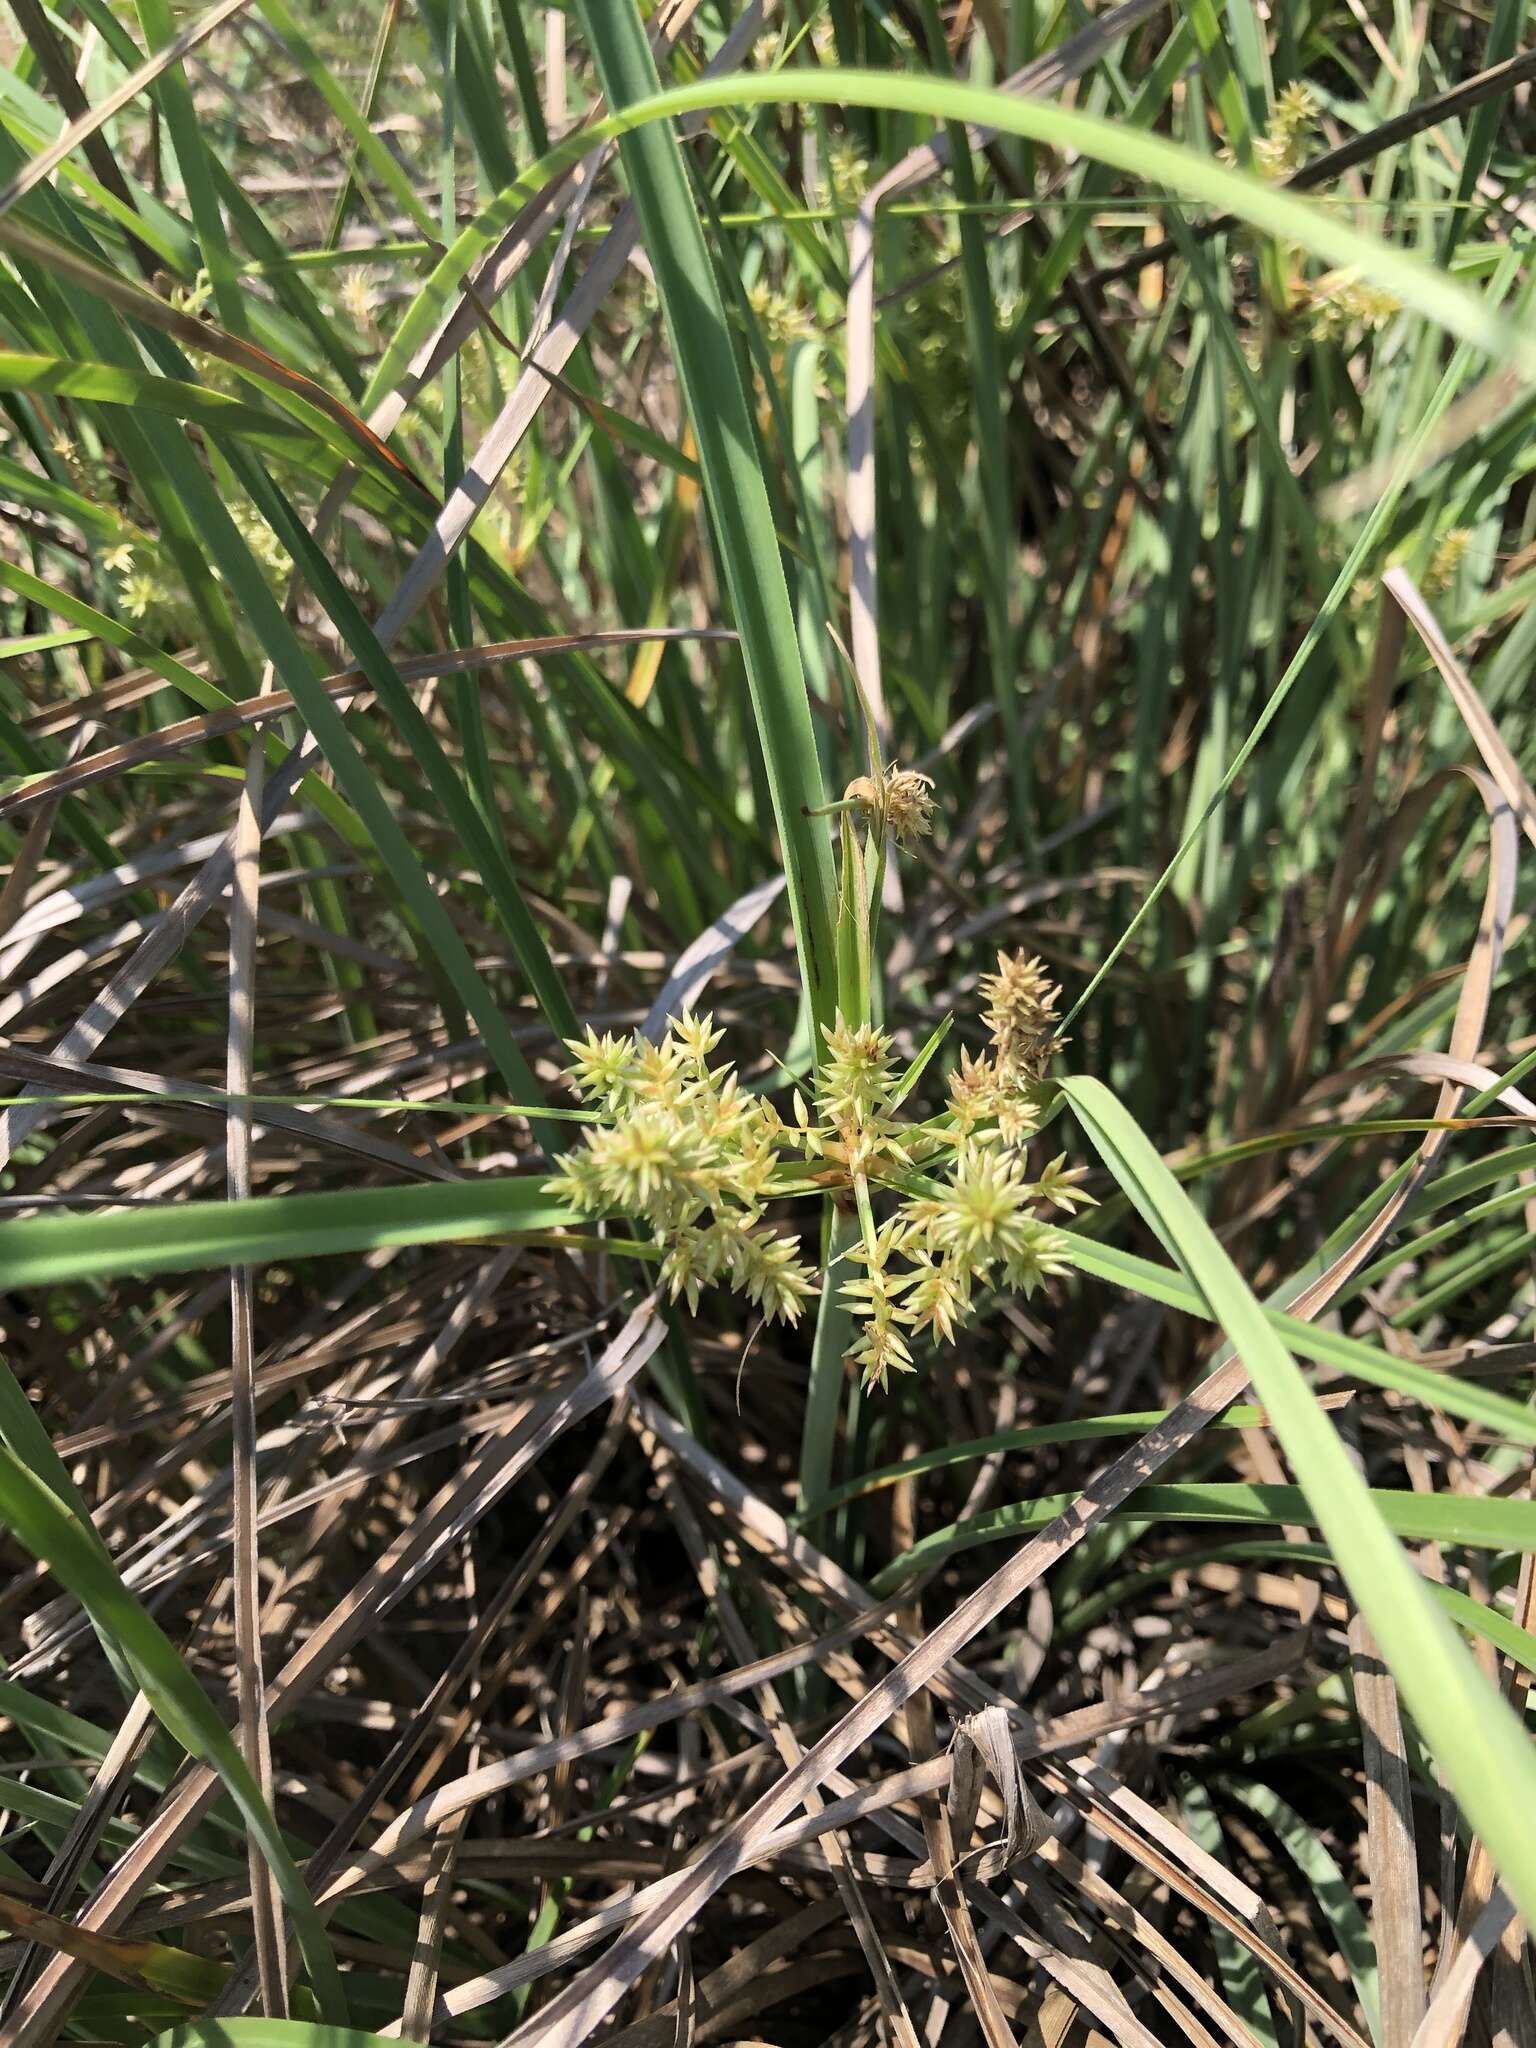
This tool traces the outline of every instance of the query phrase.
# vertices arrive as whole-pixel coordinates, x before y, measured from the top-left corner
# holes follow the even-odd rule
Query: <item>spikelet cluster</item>
[[[1261,175],[1274,181],[1289,177],[1305,163],[1318,119],[1319,109],[1315,95],[1307,85],[1298,82],[1287,86],[1281,93],[1270,118],[1266,133],[1254,145],[1255,164]]]
[[[826,182],[832,203],[837,208],[848,211],[856,209],[868,188],[870,167],[868,159],[852,144],[844,142],[832,146],[828,151],[826,163]]]
[[[359,327],[367,333],[374,328],[377,306],[377,295],[373,278],[367,267],[356,267],[345,270],[338,279],[336,296],[338,303]]]
[[[1330,271],[1301,285],[1299,295],[1305,325],[1314,339],[1321,341],[1343,341],[1358,333],[1379,330],[1402,310],[1400,299],[1347,269]]]
[[[164,568],[157,544],[142,535],[132,540],[119,541],[102,552],[102,567],[115,577],[118,609],[125,618],[137,622],[153,616],[158,627],[165,627],[180,614],[183,598],[175,580]]]
[[[1068,1241],[1041,1213],[1053,1204],[1067,1210],[1086,1199],[1058,1157],[1037,1180],[1029,1178],[1022,1155],[972,1140],[961,1149],[937,1195],[909,1198],[886,1224],[849,1254],[863,1268],[859,1277],[845,1284],[842,1297],[862,1323],[852,1354],[868,1385],[886,1385],[889,1373],[913,1371],[911,1339],[927,1335],[948,1344],[977,1311],[979,1293],[1000,1288],[1030,1294],[1048,1277],[1069,1268]]]
[[[703,1289],[723,1284],[746,1296],[768,1319],[795,1322],[816,1288],[813,1274],[796,1258],[796,1245],[762,1220],[778,1166],[779,1117],[763,1098],[743,1094],[730,1067],[710,1067],[709,1057],[723,1037],[710,1018],[684,1013],[660,1044],[588,1031],[586,1038],[569,1040],[574,1084],[582,1099],[609,1120],[587,1128],[584,1149],[564,1156],[550,1190],[586,1215],[628,1215],[647,1227],[664,1251],[660,1279],[668,1294],[696,1309]]]
[[[1443,595],[1454,582],[1471,543],[1472,535],[1469,529],[1458,527],[1449,529],[1439,539],[1423,578],[1423,587],[1426,594],[1432,596]]]
[[[816,339],[818,330],[812,314],[788,291],[777,289],[761,279],[748,292],[748,302],[771,349],[777,354],[796,342]]]
[[[111,465],[98,454],[89,453],[69,434],[61,429],[51,439],[52,454],[61,465],[68,481],[74,489],[100,506],[111,506],[116,499],[115,481]]]
[[[926,773],[890,763],[881,778],[859,776],[847,785],[843,797],[880,833],[892,832],[901,846],[909,846],[917,838],[931,835],[933,827],[933,778]]]
[[[858,1273],[842,1282],[841,1297],[857,1324],[850,1356],[871,1385],[913,1368],[912,1343],[921,1337],[951,1343],[988,1292],[1003,1288],[1027,1293],[1068,1265],[1068,1240],[1045,1219],[1088,1202],[1061,1156],[1032,1177],[1020,1148],[1039,1126],[1048,1063],[1063,1044],[1057,1028],[1059,994],[1040,963],[1022,954],[999,955],[997,970],[980,981],[989,1049],[962,1057],[943,1112],[924,1121],[903,1113],[909,1081],[898,1069],[892,1037],[871,1024],[827,1025],[811,1103],[797,1092],[792,1124],[763,1098],[742,1091],[732,1068],[709,1063],[723,1036],[710,1018],[684,1014],[661,1043],[594,1032],[570,1041],[573,1086],[598,1117],[581,1148],[563,1157],[550,1191],[587,1216],[629,1216],[649,1231],[661,1254],[661,1285],[696,1310],[703,1291],[722,1284],[747,1297],[768,1318],[794,1323],[817,1288],[815,1275],[764,1216],[774,1199],[817,1185],[856,1194],[864,1232],[848,1256]],[[895,1200],[884,1220],[875,1221],[874,1197]]]
[[[841,1291],[860,1328],[852,1354],[868,1384],[885,1386],[891,1372],[913,1371],[912,1339],[926,1336],[948,1343],[976,1311],[980,1294],[1000,1287],[1027,1294],[1068,1264],[1067,1242],[1043,1213],[1087,1203],[1061,1156],[1032,1179],[1019,1146],[1037,1129],[1047,1064],[1063,1043],[1056,1028],[1059,994],[1039,961],[1022,954],[999,954],[997,972],[980,983],[991,1046],[983,1056],[964,1055],[950,1082],[948,1117],[937,1125],[905,1126],[897,1120],[898,1090],[888,1037],[867,1027],[855,1033],[840,1022],[827,1032],[828,1053],[817,1084],[821,1123],[803,1136],[808,1149],[844,1164],[851,1173],[877,1171],[888,1176],[931,1162],[935,1149],[951,1155],[943,1178],[930,1174],[925,1192],[907,1196],[883,1225],[865,1235],[848,1256],[862,1270]]]

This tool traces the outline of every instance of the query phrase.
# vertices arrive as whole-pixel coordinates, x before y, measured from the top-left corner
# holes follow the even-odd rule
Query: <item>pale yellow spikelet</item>
[[[966,1049],[962,1048],[958,1067],[951,1073],[948,1086],[949,1104],[956,1127],[963,1135],[969,1135],[982,1123],[997,1117],[1000,1098],[999,1076],[995,1062],[990,1055],[974,1056]]]
[[[1009,1258],[1025,1241],[1030,1215],[1031,1190],[1018,1157],[972,1144],[958,1157],[947,1189],[933,1201],[928,1237],[932,1244],[962,1262],[973,1274],[982,1275],[995,1260]]]
[[[170,594],[159,578],[151,571],[135,571],[122,579],[119,588],[119,602],[121,610],[130,619],[141,620],[168,600]]]
[[[366,328],[373,322],[375,303],[373,282],[367,268],[353,267],[345,271],[340,279],[337,297],[341,306],[359,326]]]
[[[724,1039],[724,1030],[716,1027],[710,1014],[700,1016],[686,1009],[681,1018],[672,1021],[668,1033],[668,1044],[698,1073],[706,1072],[708,1057]]]
[[[886,1103],[894,1082],[891,1038],[872,1026],[849,1026],[839,1012],[833,1025],[822,1027],[827,1049],[817,1081],[818,1104],[825,1116],[834,1124],[860,1124]]]
[[[999,952],[997,973],[981,977],[980,992],[988,1004],[982,1015],[991,1035],[1000,1079],[1016,1087],[1029,1087],[1042,1081],[1050,1061],[1066,1043],[1055,1031],[1060,995],[1059,987],[1051,983],[1043,962],[1022,952],[1011,954]]]
[[[1039,1172],[1035,1185],[1037,1197],[1069,1212],[1076,1209],[1096,1206],[1095,1198],[1084,1191],[1078,1184],[1087,1169],[1081,1167],[1067,1168],[1066,1154],[1060,1154]]]
[[[803,305],[789,292],[777,289],[761,280],[748,290],[748,302],[771,348],[779,353],[793,343],[815,339],[818,332],[815,321]]]
[[[1028,1296],[1048,1278],[1069,1270],[1071,1263],[1069,1243],[1062,1232],[1037,1218],[1030,1218],[1004,1260],[1004,1279],[1011,1288]]]
[[[633,1098],[640,1073],[633,1040],[606,1033],[599,1036],[590,1026],[584,1038],[566,1040],[573,1061],[571,1076],[576,1090],[586,1102],[600,1104],[610,1112]]]
[[[840,208],[851,209],[857,206],[868,186],[870,168],[868,160],[854,145],[844,142],[832,145],[827,158],[827,171],[831,198]]]
[[[905,1305],[914,1331],[931,1333],[948,1343],[954,1343],[958,1328],[972,1314],[972,1280],[970,1270],[951,1258],[936,1259],[930,1254],[924,1254]]]

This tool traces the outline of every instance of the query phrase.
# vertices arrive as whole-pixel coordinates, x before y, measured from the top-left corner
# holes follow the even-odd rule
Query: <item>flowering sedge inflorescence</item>
[[[1281,93],[1272,112],[1265,134],[1256,139],[1254,146],[1255,165],[1262,176],[1276,181],[1291,176],[1305,165],[1321,111],[1316,96],[1305,83],[1298,82],[1287,86]]]
[[[1379,330],[1403,309],[1397,296],[1347,268],[1334,269],[1314,278],[1299,277],[1295,284],[1296,303],[1302,327],[1317,342],[1346,342],[1360,334]],[[1276,182],[1288,180],[1304,167],[1311,153],[1322,111],[1317,95],[1306,83],[1298,81],[1286,86],[1277,98],[1264,133],[1253,141],[1253,164],[1260,177]]]
[[[862,776],[849,783],[843,800],[882,833],[890,832],[903,848],[932,831],[933,779],[928,774],[891,764],[880,777]]]
[[[648,1229],[661,1252],[662,1286],[695,1309],[704,1289],[722,1284],[747,1297],[767,1318],[795,1322],[818,1287],[815,1274],[765,1216],[771,1202],[821,1187],[856,1194],[863,1233],[849,1256],[861,1270],[841,1288],[858,1326],[851,1355],[871,1384],[913,1367],[911,1340],[926,1335],[950,1343],[990,1288],[1029,1291],[1068,1265],[1067,1241],[1042,1213],[1087,1202],[1061,1157],[1031,1178],[1021,1147],[1038,1126],[1048,1063],[1062,1043],[1056,1031],[1058,998],[1038,960],[1000,954],[997,972],[981,979],[990,1047],[978,1056],[965,1055],[949,1082],[947,1107],[926,1120],[901,1115],[908,1079],[898,1072],[890,1036],[870,1025],[830,1025],[811,1106],[797,1092],[792,1125],[763,1096],[744,1093],[730,1064],[709,1064],[723,1035],[708,1017],[685,1014],[660,1042],[594,1033],[570,1042],[576,1091],[604,1120],[588,1128],[583,1148],[565,1156],[550,1190],[585,1215],[628,1215]],[[894,1200],[877,1222],[873,1198],[885,1190]],[[917,786],[902,797],[926,800]]]

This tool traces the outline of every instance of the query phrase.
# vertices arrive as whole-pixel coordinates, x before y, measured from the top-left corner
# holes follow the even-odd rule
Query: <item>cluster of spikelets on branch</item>
[[[859,1326],[851,1355],[871,1384],[913,1367],[911,1340],[926,1335],[950,1343],[988,1289],[1028,1292],[1069,1264],[1067,1241],[1041,1213],[1086,1202],[1061,1157],[1031,1178],[1021,1147],[1038,1126],[1048,1063],[1062,1043],[1056,1030],[1058,996],[1037,960],[999,955],[998,972],[981,980],[990,1045],[984,1055],[964,1055],[949,1081],[947,1109],[923,1121],[901,1114],[913,1076],[898,1072],[890,1036],[870,1025],[829,1027],[811,1107],[797,1092],[792,1124],[764,1096],[743,1091],[730,1064],[709,1064],[723,1036],[710,1018],[686,1013],[660,1042],[593,1032],[570,1042],[575,1090],[602,1119],[587,1128],[584,1147],[562,1158],[551,1191],[588,1216],[627,1216],[648,1230],[661,1255],[661,1284],[695,1309],[704,1290],[722,1284],[747,1297],[767,1319],[794,1322],[817,1289],[816,1275],[764,1214],[774,1201],[823,1189],[856,1198],[863,1234],[848,1256],[863,1269],[841,1291]],[[872,1198],[883,1190],[895,1198],[890,1214],[877,1223]]]
[[[1059,996],[1037,959],[1002,954],[996,972],[980,980],[991,1047],[979,1058],[964,1054],[949,1081],[947,1114],[905,1130],[892,1118],[902,1093],[882,1034],[831,1032],[817,1100],[837,1135],[831,1146],[813,1129],[809,1143],[842,1157],[855,1174],[871,1151],[917,1168],[947,1152],[948,1170],[919,1189],[908,1189],[888,1220],[865,1233],[849,1254],[864,1270],[842,1290],[861,1325],[852,1355],[869,1382],[884,1385],[890,1372],[912,1371],[911,1338],[926,1335],[948,1343],[976,1311],[979,1293],[998,1288],[1030,1294],[1043,1280],[1069,1266],[1068,1242],[1040,1213],[1053,1207],[1068,1211],[1087,1201],[1061,1156],[1031,1178],[1022,1147],[1038,1126],[1048,1063],[1063,1045],[1055,1026]],[[851,1062],[844,1035],[863,1041]],[[862,1072],[862,1090],[850,1087],[852,1065]]]
[[[656,1243],[666,1248],[660,1278],[673,1300],[684,1295],[695,1309],[703,1289],[724,1282],[748,1297],[769,1318],[794,1322],[815,1290],[814,1276],[795,1256],[795,1245],[762,1220],[781,1168],[782,1121],[766,1098],[743,1093],[730,1066],[710,1067],[709,1057],[723,1037],[710,1018],[686,1013],[659,1044],[590,1031],[584,1040],[571,1040],[573,1083],[584,1101],[611,1120],[587,1128],[585,1149],[563,1157],[551,1191],[589,1215],[627,1215],[648,1225]]]
[[[1295,304],[1300,326],[1316,341],[1343,343],[1383,327],[1403,309],[1400,298],[1348,268],[1339,268],[1310,279],[1300,275],[1294,280]],[[1309,162],[1322,111],[1318,97],[1307,84],[1298,80],[1280,92],[1264,132],[1253,140],[1253,166],[1260,176],[1275,183],[1289,180]],[[1237,161],[1231,151],[1223,152],[1228,162]]]
[[[1304,82],[1295,82],[1282,91],[1273,109],[1265,132],[1253,144],[1255,165],[1262,176],[1272,180],[1287,179],[1303,167],[1309,155],[1321,110],[1316,96]]]

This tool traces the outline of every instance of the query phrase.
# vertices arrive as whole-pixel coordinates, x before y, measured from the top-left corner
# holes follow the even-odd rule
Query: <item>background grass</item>
[[[1082,9],[1039,0],[329,7],[24,0],[0,16],[0,1156],[0,1520],[8,1533],[0,1733],[6,2042],[509,2037],[810,2041],[1117,2041],[1527,2039],[1536,2020],[1521,1918],[1536,1909],[1527,1690],[1535,1663],[1529,893],[1534,592],[1530,10],[1373,5]],[[543,1189],[551,1156],[577,1141],[561,1040],[708,1003],[747,1087],[805,1081],[838,1004],[882,1021],[908,1061],[955,1015],[911,1102],[939,1104],[998,947],[1040,954],[1073,1013],[1047,1147],[1090,1169],[1070,1278],[991,1312],[887,1395],[858,1390],[832,1290],[813,1329],[759,1331],[738,1302],[662,1316],[623,1225],[596,1234]],[[933,776],[937,828],[886,872],[868,973],[821,806],[865,770],[878,749]],[[253,939],[230,940],[241,791],[261,822]],[[939,1804],[955,1728],[980,1710],[981,1809]],[[836,1278],[851,1226],[831,1198],[786,1217]]]

